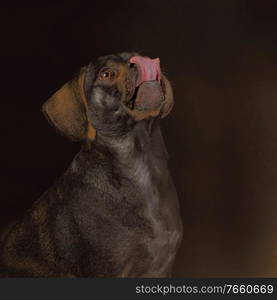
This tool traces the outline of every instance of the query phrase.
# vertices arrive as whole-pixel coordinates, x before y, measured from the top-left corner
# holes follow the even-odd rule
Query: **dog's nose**
[[[135,63],[133,63],[129,62],[128,65],[129,68],[134,68],[135,67]]]

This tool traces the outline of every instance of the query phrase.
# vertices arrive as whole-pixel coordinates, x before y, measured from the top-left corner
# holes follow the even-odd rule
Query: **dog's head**
[[[97,133],[116,135],[126,133],[135,123],[149,118],[164,117],[169,113],[173,105],[173,95],[170,83],[160,70],[160,63],[158,58],[152,59],[134,54],[122,53],[118,55],[111,55],[99,58],[95,63],[91,63],[87,66],[82,68],[77,76],[59,90],[49,99],[43,104],[43,111],[50,122],[61,132],[73,140],[93,140]]]

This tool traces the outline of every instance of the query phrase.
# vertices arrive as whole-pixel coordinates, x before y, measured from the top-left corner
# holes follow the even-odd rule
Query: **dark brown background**
[[[127,50],[135,50],[152,57],[160,56],[163,68],[174,85],[176,103],[175,110],[163,123],[163,129],[170,156],[170,165],[180,198],[184,227],[184,239],[176,264],[174,275],[186,277],[231,276],[277,276],[277,83],[277,1],[195,1],[108,1],[83,3],[79,1],[66,1],[53,4],[39,1],[32,3],[23,1],[2,7],[0,44],[1,58],[1,172],[0,225],[19,215],[37,199],[67,167],[79,147],[56,134],[46,121],[40,111],[42,103],[83,65],[101,55]]]

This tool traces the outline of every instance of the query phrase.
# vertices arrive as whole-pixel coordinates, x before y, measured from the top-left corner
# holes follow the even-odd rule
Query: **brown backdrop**
[[[59,4],[12,2],[1,9],[1,118],[1,175],[0,226],[19,215],[37,199],[65,169],[79,148],[79,144],[73,144],[56,134],[43,117],[40,111],[42,103],[83,65],[100,55],[127,50],[135,50],[152,57],[159,56],[164,70],[173,83],[176,102],[175,110],[163,123],[163,129],[170,156],[170,165],[180,199],[184,226],[184,240],[176,262],[175,276],[189,277],[234,276],[277,276],[277,129],[277,33],[277,1],[270,0],[264,1],[198,1],[194,0],[176,1],[133,1],[84,2],[68,1]]]

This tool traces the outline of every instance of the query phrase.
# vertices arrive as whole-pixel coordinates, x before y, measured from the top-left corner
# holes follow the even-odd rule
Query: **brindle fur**
[[[103,57],[86,69],[84,88],[87,103],[88,135],[84,140],[82,147],[63,176],[45,193],[34,204],[21,220],[11,226],[2,237],[0,247],[0,277],[170,277],[173,262],[181,240],[182,230],[177,195],[167,166],[167,154],[159,124],[160,118],[148,112],[144,117],[134,118],[121,104],[126,87],[125,80],[135,80],[135,71],[129,71],[126,63],[133,54],[125,54]],[[102,85],[97,80],[97,74],[102,65],[119,65],[124,71],[116,84]]]

